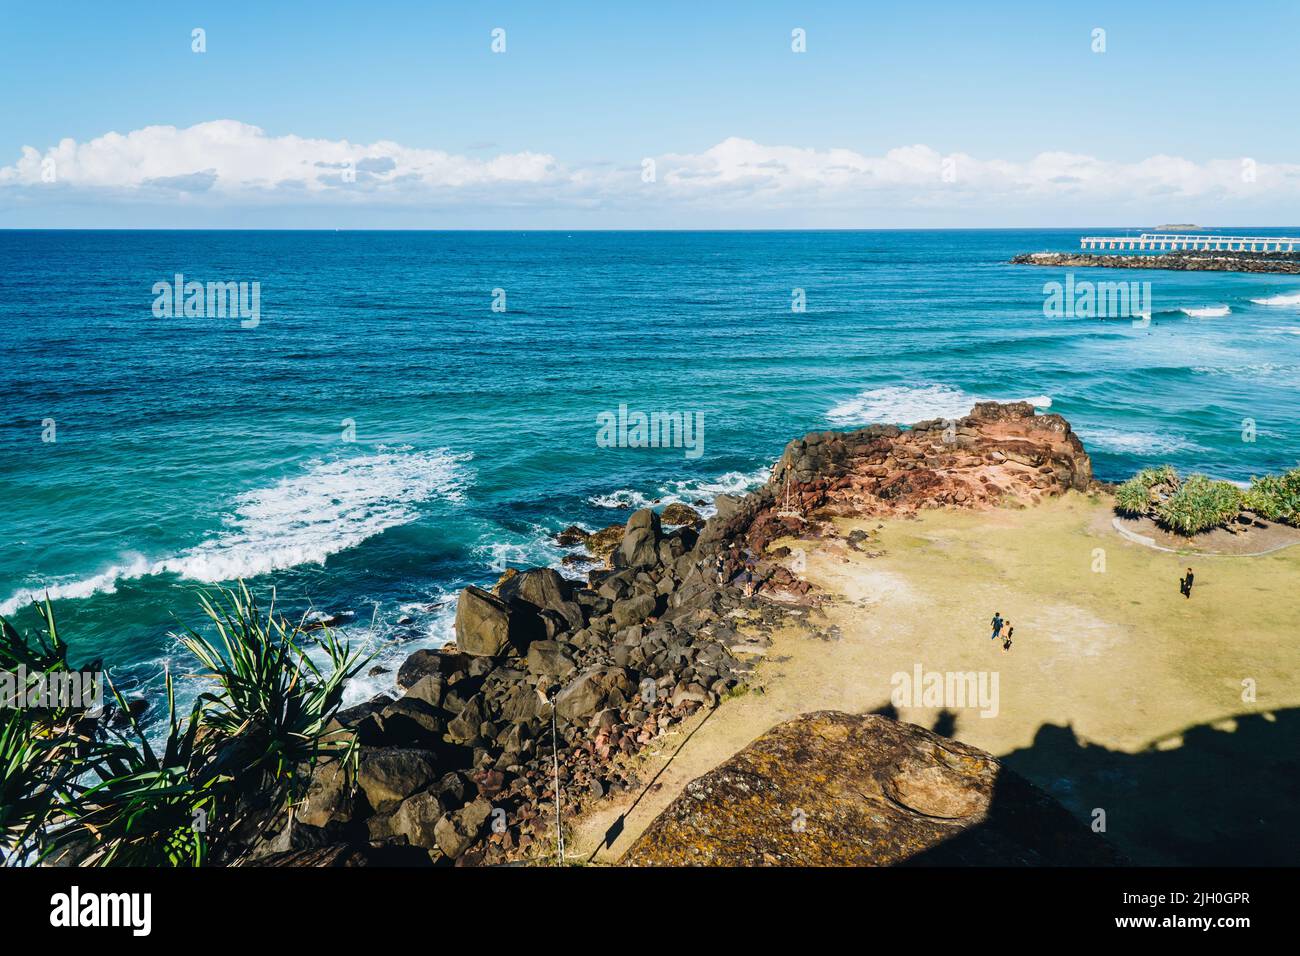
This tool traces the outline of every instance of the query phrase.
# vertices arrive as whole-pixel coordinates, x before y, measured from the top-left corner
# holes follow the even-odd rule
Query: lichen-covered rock
[[[825,711],[803,715],[775,727],[732,758],[694,781],[655,819],[623,857],[623,864],[736,866],[777,865],[844,866],[909,864],[962,865],[1102,865],[1122,862],[1110,845],[1052,799],[981,750],[912,725],[875,715],[861,716]]]

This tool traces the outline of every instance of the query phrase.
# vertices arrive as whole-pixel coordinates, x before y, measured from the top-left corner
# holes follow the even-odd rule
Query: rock
[[[416,792],[428,786],[436,777],[437,770],[434,755],[427,750],[397,747],[363,750],[358,771],[358,784],[375,812],[387,812]]]
[[[660,516],[662,523],[667,525],[676,526],[694,525],[703,521],[702,516],[693,508],[683,503],[671,503],[664,508]]]
[[[390,745],[434,746],[441,736],[443,729],[443,722],[437,709],[431,703],[408,695],[384,708],[381,717],[383,721],[385,743]],[[424,678],[421,683],[427,682],[432,678]]]
[[[555,696],[556,716],[572,721],[589,716],[601,709],[615,692],[627,698],[632,692],[631,682],[621,667],[605,667],[597,666],[583,671]]]
[[[450,859],[458,859],[479,836],[484,824],[491,815],[492,806],[487,800],[480,798],[455,813],[445,814],[435,825],[435,835],[438,848]]]
[[[551,568],[534,568],[519,574],[501,587],[500,596],[508,605],[522,602],[539,611],[551,611],[563,618],[570,629],[580,629],[584,623],[581,606],[572,600],[572,584]]]
[[[772,729],[730,759],[691,783],[647,828],[622,858],[627,865],[789,866],[938,865],[1105,865],[1123,862],[1109,843],[1053,800],[983,751],[914,726],[876,715],[861,716],[825,711],[799,716]]]
[[[534,641],[529,647],[527,655],[527,666],[530,673],[553,677],[563,677],[576,668],[573,659],[561,644],[555,641]]]
[[[404,696],[408,698],[422,700],[434,707],[441,707],[444,690],[444,679],[441,674],[426,674],[409,687]]]
[[[615,629],[620,630],[640,623],[655,612],[657,605],[656,597],[649,594],[644,594],[617,602],[613,607],[613,618]]]
[[[591,533],[586,531],[577,525],[570,525],[555,535],[555,539],[556,543],[563,547],[572,547],[581,544],[585,544],[591,536]]]
[[[491,657],[502,654],[511,647],[511,621],[512,611],[505,601],[478,587],[470,586],[461,591],[457,604],[455,622],[456,644],[458,650],[470,655]]]
[[[317,765],[313,770],[305,796],[295,809],[295,818],[304,825],[323,828],[331,823],[348,821],[352,817],[354,810],[353,792],[354,787],[342,762],[337,760],[328,760]]]
[[[468,656],[441,649],[422,649],[414,652],[407,658],[399,669],[396,681],[397,686],[404,691],[408,691],[423,677],[431,675],[447,676],[467,668],[469,661]]]
[[[662,528],[659,517],[653,510],[646,508],[633,513],[627,523],[625,532],[618,547],[611,556],[611,562],[614,567],[625,568],[635,568],[652,567],[658,562],[658,545],[662,535]]]
[[[625,532],[625,525],[617,524],[600,530],[589,535],[584,542],[586,549],[594,558],[607,558],[619,545]]]
[[[445,737],[450,742],[460,744],[472,744],[480,738],[481,726],[485,718],[482,694],[475,694],[465,704],[456,718],[448,723]]]
[[[437,847],[436,826],[443,816],[445,809],[436,793],[425,791],[407,798],[392,814],[390,825],[393,835],[405,838],[409,844],[429,849]]]

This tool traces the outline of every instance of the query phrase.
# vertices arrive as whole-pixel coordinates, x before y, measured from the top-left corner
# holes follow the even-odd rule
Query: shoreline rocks
[[[347,782],[331,762],[313,768],[307,793],[289,830],[270,841],[283,855],[335,865],[418,849],[429,862],[446,865],[499,864],[549,853],[557,774],[564,814],[579,813],[587,802],[640,786],[635,755],[691,715],[745,689],[755,645],[764,646],[764,632],[784,621],[790,604],[815,602],[816,594],[783,563],[790,550],[770,547],[780,536],[816,537],[833,532],[830,519],[840,515],[877,516],[907,514],[924,507],[992,507],[1011,495],[1029,500],[1092,486],[1091,463],[1068,424],[1058,415],[1037,415],[1029,404],[982,403],[963,419],[919,423],[908,431],[891,426],[811,434],[788,444],[765,486],[743,497],[718,496],[715,515],[701,524],[698,512],[681,505],[668,520],[648,508],[637,511],[621,526],[586,535],[574,525],[562,534],[608,556],[579,583],[544,568],[507,571],[491,589],[467,586],[456,605],[456,645],[411,653],[395,677],[400,698],[383,695],[339,713],[329,730],[354,736],[361,749],[357,780]],[[342,842],[353,846],[334,853],[302,853]],[[736,629],[736,614],[746,617],[746,635]]]
[[[1142,255],[1068,253],[1039,252],[1017,255],[1010,260],[1010,264],[1075,268],[1099,267],[1110,268],[1159,269],[1183,271],[1226,271],[1252,273],[1300,274],[1300,254],[1283,252],[1211,251],[1173,251],[1158,254]]]

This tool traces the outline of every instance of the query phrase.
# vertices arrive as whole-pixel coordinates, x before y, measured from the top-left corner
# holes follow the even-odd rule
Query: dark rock
[[[358,783],[371,807],[377,812],[386,812],[395,808],[400,802],[425,787],[435,779],[437,769],[434,755],[428,750],[394,747],[363,750],[358,773]]]

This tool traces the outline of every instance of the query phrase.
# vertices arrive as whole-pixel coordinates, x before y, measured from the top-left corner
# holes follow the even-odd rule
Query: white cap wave
[[[414,453],[386,451],[348,458],[309,461],[301,473],[286,477],[270,486],[251,490],[236,497],[219,533],[173,556],[155,560],[136,555],[97,574],[26,589],[0,603],[0,615],[9,615],[32,600],[48,596],[52,599],[83,598],[98,593],[112,593],[120,581],[167,573],[191,580],[213,583],[251,577],[304,564],[323,563],[328,556],[349,549],[388,529],[416,520],[419,504],[434,497],[458,503],[471,476],[463,464],[473,456],[441,450]]]
[[[960,418],[969,414],[976,403],[982,401],[1025,401],[1039,408],[1051,407],[1052,399],[1044,395],[1022,398],[993,398],[972,395],[957,387],[940,384],[888,385],[863,391],[854,397],[836,404],[827,413],[827,419],[838,425],[894,424],[901,425],[936,418]]]

